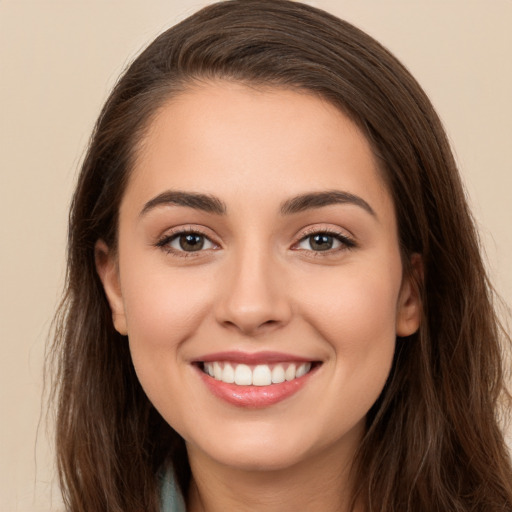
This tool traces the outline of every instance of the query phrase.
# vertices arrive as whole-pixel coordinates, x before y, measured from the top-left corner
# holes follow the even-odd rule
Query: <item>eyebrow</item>
[[[282,203],[280,210],[282,215],[291,215],[311,209],[320,208],[336,204],[351,204],[361,208],[376,218],[378,218],[374,210],[365,200],[358,196],[344,191],[330,190],[332,191],[316,192],[303,194],[289,199]],[[162,193],[146,202],[140,213],[141,217],[151,210],[159,206],[172,205],[187,207],[219,215],[225,215],[227,210],[226,204],[221,200],[213,195],[181,191],[173,191],[169,190]]]
[[[187,207],[223,216],[226,212],[226,204],[214,196],[204,194],[180,191],[165,191],[152,199],[146,203],[140,213],[140,217],[158,206],[174,205]]]
[[[358,206],[377,219],[377,215],[371,206],[362,198],[356,195],[342,191],[332,190],[330,191],[308,193],[294,197],[284,202],[281,207],[281,214],[288,215],[299,213],[310,209],[314,209],[337,204],[349,204]]]

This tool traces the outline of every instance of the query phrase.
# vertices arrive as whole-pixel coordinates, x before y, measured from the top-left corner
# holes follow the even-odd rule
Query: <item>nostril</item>
[[[246,315],[238,318],[230,319],[226,319],[221,322],[226,328],[233,329],[240,331],[246,334],[253,334],[270,330],[277,328],[284,322],[276,319],[271,319],[262,321],[255,316],[253,317]]]

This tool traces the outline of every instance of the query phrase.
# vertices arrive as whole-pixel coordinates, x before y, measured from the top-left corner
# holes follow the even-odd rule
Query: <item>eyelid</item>
[[[357,247],[357,243],[352,235],[347,234],[346,230],[342,230],[341,228],[336,228],[328,226],[314,225],[316,226],[311,226],[301,231],[297,241],[293,244],[292,249],[297,250],[302,250],[312,252],[316,255],[331,254],[338,251],[349,250]],[[317,234],[326,234],[333,237],[341,243],[341,247],[329,249],[324,251],[317,251],[305,249],[297,249],[296,246],[308,238]]]
[[[170,237],[167,244],[170,248],[179,252],[187,252],[185,253],[194,252],[199,252],[210,249],[214,248],[214,243],[206,236],[200,233],[195,232],[193,233],[178,233]],[[190,234],[201,237],[204,241],[203,246],[195,251],[187,251],[180,247],[176,247],[176,241],[180,245],[181,238],[185,235],[190,235]],[[209,245],[208,247],[204,247],[204,244]]]
[[[212,250],[216,250],[220,248],[220,244],[215,241],[212,236],[206,233],[207,230],[204,227],[196,225],[188,225],[186,226],[178,226],[165,231],[165,233],[158,238],[154,246],[174,255],[181,257],[196,257],[202,255],[200,254]],[[189,234],[196,234],[203,237],[211,243],[214,247],[202,248],[196,251],[186,251],[172,247],[169,244],[181,236]]]
[[[221,245],[215,239],[215,237],[209,234],[209,229],[200,225],[183,225],[171,228],[164,232],[156,241],[153,245],[177,256],[184,257],[197,257],[208,251],[221,249]],[[357,247],[357,243],[351,234],[347,234],[347,230],[338,227],[315,225],[302,229],[290,249],[295,250],[313,253],[317,256],[333,254],[339,251],[349,250]],[[202,248],[196,251],[186,251],[181,249],[170,247],[169,244],[180,236],[188,234],[197,234],[208,240],[213,247]],[[316,251],[312,249],[299,248],[298,245],[308,238],[317,234],[326,234],[336,239],[342,246],[321,251]]]

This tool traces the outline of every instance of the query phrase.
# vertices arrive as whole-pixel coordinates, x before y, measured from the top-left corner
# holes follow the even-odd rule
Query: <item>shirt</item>
[[[185,502],[175,480],[172,470],[167,470],[162,478],[161,489],[161,512],[186,512]]]

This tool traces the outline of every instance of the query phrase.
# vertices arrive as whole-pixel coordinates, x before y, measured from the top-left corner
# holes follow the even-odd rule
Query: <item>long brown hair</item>
[[[412,253],[420,253],[425,271],[420,283],[424,311],[420,331],[408,338],[398,339],[393,367],[384,391],[367,416],[367,431],[358,453],[355,495],[369,512],[512,511],[512,468],[497,416],[511,407],[504,383],[502,349],[511,342],[499,325],[493,306],[493,296],[480,255],[479,243],[456,166],[444,130],[426,95],[408,71],[382,46],[360,30],[316,8],[285,0],[234,0],[209,6],[159,36],[129,67],[114,88],[99,117],[81,170],[70,213],[66,294],[57,317],[55,341],[51,353],[56,366],[54,399],[57,406],[57,455],[61,487],[69,511],[154,512],[159,509],[158,474],[171,462],[184,493],[190,476],[184,442],[161,417],[143,393],[131,363],[127,340],[115,331],[106,297],[95,269],[94,246],[100,237],[115,250],[119,206],[137,147],[153,115],[166,100],[195,81],[220,78],[248,83],[304,90],[332,102],[360,126],[370,142],[394,200],[405,272]]]

